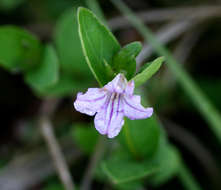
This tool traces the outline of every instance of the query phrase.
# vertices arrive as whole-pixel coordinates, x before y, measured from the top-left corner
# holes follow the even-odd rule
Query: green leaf
[[[111,158],[107,160],[102,163],[102,168],[104,172],[110,179],[114,184],[118,184],[130,182],[135,181],[154,174],[158,169],[157,165],[151,162],[147,161],[145,161],[135,160],[122,150],[121,150],[111,154]]]
[[[104,59],[110,66],[112,63],[112,57],[120,50],[120,46],[118,42],[113,35],[99,20],[92,12],[87,9],[83,8],[79,8],[78,11],[78,18],[79,32],[82,48],[88,64],[92,72],[99,83],[99,84],[103,86],[113,78],[108,77],[105,67],[104,63]]]
[[[40,61],[41,57],[41,52],[42,48],[40,42],[31,34],[25,30],[22,29],[14,26],[2,26],[0,29],[0,65],[9,71],[13,72],[24,71],[25,71],[35,66]]]
[[[112,153],[110,158],[102,163],[102,168],[104,173],[110,178],[113,183],[118,184],[130,182],[138,180],[148,176],[148,182],[155,186],[161,185],[169,180],[176,175],[177,175],[180,167],[180,157],[179,153],[176,148],[169,144],[163,130],[161,130],[160,141],[160,145],[154,155],[150,156],[146,156],[144,159],[135,159],[127,152],[125,152],[125,149],[119,149],[115,152]],[[147,173],[153,171],[150,175]]]
[[[58,81],[59,73],[59,65],[57,56],[55,51],[53,47],[49,45],[47,45],[44,50],[44,53],[43,58],[41,63],[31,70],[28,71],[25,75],[25,80],[33,89],[38,91],[42,89],[46,88],[53,85]]]
[[[143,158],[152,156],[156,151],[158,147],[159,141],[160,130],[159,125],[155,118],[152,116],[153,117],[147,119],[141,120],[133,120],[125,119],[125,123],[119,137],[120,143],[126,147],[127,149],[134,157],[139,158]]]
[[[73,138],[78,146],[79,146],[81,150],[87,154],[89,154],[93,152],[97,142],[99,135],[95,129],[92,125],[80,124],[77,124],[73,125],[73,130],[72,134]]]
[[[129,81],[134,75],[136,70],[136,56],[138,55],[142,48],[142,46],[140,42],[132,42],[121,49],[113,58],[113,68],[116,73],[124,73],[124,74]]]
[[[165,60],[164,57],[159,57],[149,64],[147,66],[142,72],[137,74],[132,80],[134,80],[135,84],[136,88],[137,87],[143,84],[153,76],[160,68],[164,60]]]
[[[76,17],[77,12],[75,8],[65,12],[59,19],[56,25],[55,30],[55,41],[56,47],[61,65],[61,68],[63,72],[74,75],[79,75],[89,80],[93,80],[93,76],[89,70],[89,69],[82,51],[80,40],[78,33],[77,16]]]
[[[156,154],[153,159],[158,165],[159,163],[159,171],[149,179],[150,183],[155,186],[159,186],[159,185],[163,184],[169,180],[177,174],[179,170],[180,166],[180,157],[179,153],[176,149],[176,148],[170,145],[166,142],[162,140],[159,148]]]
[[[69,96],[79,91],[84,91],[86,90],[86,86],[91,86],[93,81],[89,81],[84,78],[79,77],[77,80],[73,75],[72,75],[62,72],[61,72],[59,76],[59,80],[58,81],[55,85],[47,87],[48,88],[41,89],[41,91],[39,91],[38,90],[37,95],[41,97],[41,96],[60,97]]]

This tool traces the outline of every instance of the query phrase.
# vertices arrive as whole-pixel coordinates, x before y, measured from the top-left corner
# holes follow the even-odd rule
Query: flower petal
[[[126,87],[127,83],[127,81],[123,74],[118,74],[113,80],[106,85],[105,84],[104,89],[107,89],[109,91],[115,93],[113,92],[118,93],[123,93]]]
[[[112,94],[107,101],[104,107],[96,114],[94,122],[95,123],[95,127],[102,135],[107,134],[108,138],[112,138],[118,135],[124,123],[123,118],[122,104],[121,99],[121,95],[113,93]]]
[[[124,108],[124,112],[125,116],[126,116],[132,120],[137,119],[144,119],[150,117],[153,113],[153,108],[145,108],[141,105],[140,96],[136,95],[132,96],[129,96],[125,95],[123,99]]]
[[[121,130],[121,129],[124,124],[124,118],[123,120],[124,115],[121,111],[117,116],[116,113],[113,117],[111,124],[109,127],[108,134],[107,132],[108,138],[113,138],[118,135]]]
[[[108,92],[102,89],[96,88],[89,88],[87,92],[85,94],[79,93],[77,94],[77,98],[74,103],[74,106],[76,110],[82,113],[84,113],[91,116],[95,114],[104,104],[106,100]]]

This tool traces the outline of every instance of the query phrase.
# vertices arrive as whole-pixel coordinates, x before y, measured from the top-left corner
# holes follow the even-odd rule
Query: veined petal
[[[144,119],[150,117],[153,113],[153,108],[145,108],[141,105],[140,96],[136,95],[132,96],[127,96],[126,94],[123,98],[123,102],[124,112],[125,116],[126,116],[132,120],[137,119]]]
[[[121,96],[120,94],[112,93],[112,94],[108,99],[104,107],[96,114],[94,122],[95,122],[95,127],[102,135],[107,134],[108,137],[111,138],[115,137],[120,131],[124,123],[123,118],[124,115],[123,114],[122,107]]]
[[[76,110],[82,113],[84,113],[91,116],[95,114],[96,112],[100,110],[100,109],[104,104],[106,100],[108,92],[102,89],[96,88],[89,88],[87,92],[85,94],[79,93],[77,94],[77,98],[75,102],[74,101],[74,106]]]
[[[116,93],[123,93],[125,90],[127,83],[127,81],[123,74],[118,74],[113,80],[106,85],[105,84],[104,89],[106,89],[111,92]]]
[[[119,112],[117,116],[116,112],[113,116],[113,118],[109,127],[108,133],[107,134],[108,138],[113,138],[118,135],[121,130],[121,129],[124,124],[124,118],[123,120],[124,115],[123,112]]]

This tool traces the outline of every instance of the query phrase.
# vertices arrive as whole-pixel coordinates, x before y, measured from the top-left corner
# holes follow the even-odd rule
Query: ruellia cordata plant
[[[160,185],[176,174],[180,165],[179,155],[175,148],[167,142],[167,138],[157,119],[152,107],[144,108],[141,104],[141,100],[140,95],[133,95],[135,89],[137,94],[142,93],[139,87],[147,82],[159,69],[164,61],[164,57],[159,57],[152,62],[145,64],[136,74],[136,57],[142,49],[141,42],[133,42],[122,47],[108,28],[89,10],[85,8],[78,8],[77,14],[78,24],[78,30],[83,51],[85,58],[90,69],[100,86],[100,88],[89,88],[86,93],[78,93],[76,100],[74,102],[75,109],[80,112],[91,116],[95,115],[94,124],[93,124],[99,133],[110,138],[116,137],[118,144],[111,152],[107,159],[103,160],[96,172],[98,179],[103,180],[105,175],[120,189],[136,189],[143,185],[143,179],[149,176],[148,182],[154,185]],[[83,149],[89,152],[94,151],[82,142],[85,137],[92,136],[97,139],[99,134],[91,135],[97,132],[92,128],[77,128],[74,136]],[[147,99],[144,93],[143,100]]]

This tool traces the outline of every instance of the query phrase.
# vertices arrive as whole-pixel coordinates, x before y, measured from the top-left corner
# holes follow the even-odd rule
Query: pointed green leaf
[[[165,59],[163,58],[165,57],[159,57],[149,64],[145,65],[146,66],[147,66],[144,70],[137,74],[132,80],[134,80],[135,84],[136,88],[137,87],[143,84],[148,80],[158,71],[162,64]]]
[[[1,66],[10,71],[13,72],[25,71],[33,67],[37,64],[38,64],[41,58],[42,48],[40,42],[31,34],[25,30],[14,26],[1,26],[0,29],[0,66]]]
[[[151,162],[147,161],[136,160],[132,159],[129,155],[122,150],[112,153],[110,159],[107,160],[102,163],[102,168],[104,172],[110,179],[113,183],[118,184],[130,182],[138,180],[148,176],[152,175],[158,171],[158,166],[155,164]]]
[[[112,61],[112,57],[120,50],[120,46],[118,42],[113,35],[99,20],[92,12],[85,8],[79,8],[78,11],[78,20],[79,32],[81,43],[86,60],[92,72],[97,80],[102,86],[108,82],[113,78],[109,78],[106,72],[105,67],[103,60],[104,60],[108,61],[106,62],[111,65]]]
[[[33,69],[28,71],[25,75],[25,81],[35,90],[40,90],[53,85],[58,81],[59,73],[59,65],[57,56],[55,51],[53,47],[49,45],[45,47],[43,58],[41,62],[34,68]]]
[[[132,42],[121,49],[113,58],[113,68],[116,73],[120,73],[118,72],[124,73],[126,77],[128,80],[132,78],[134,76],[136,69],[136,61],[135,59],[137,55],[138,55],[142,48],[142,46],[140,42]]]

